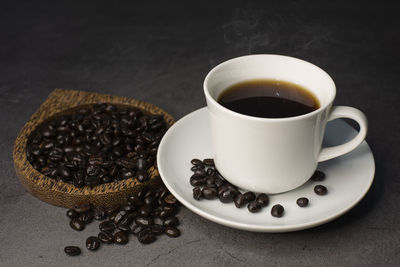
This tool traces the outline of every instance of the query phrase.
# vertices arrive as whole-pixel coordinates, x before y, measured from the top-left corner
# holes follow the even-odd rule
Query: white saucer
[[[355,150],[343,156],[319,164],[318,169],[326,172],[326,179],[321,182],[309,181],[300,187],[289,192],[274,195],[270,195],[270,204],[259,213],[254,214],[249,212],[246,207],[238,210],[233,203],[227,204],[222,203],[218,200],[204,200],[198,201],[192,198],[192,187],[188,181],[192,173],[190,160],[194,158],[212,158],[214,154],[211,142],[208,113],[206,108],[202,108],[191,113],[182,118],[170,128],[163,138],[159,146],[157,158],[159,172],[165,184],[172,194],[186,207],[199,215],[216,223],[243,230],[265,232],[283,232],[294,231],[314,227],[332,220],[345,213],[358,203],[368,191],[374,178],[375,166],[373,155],[368,145],[365,141]],[[342,120],[336,120],[327,124],[324,146],[342,143],[356,135],[356,131]],[[272,217],[270,213],[271,207],[277,203],[282,204],[285,209],[284,217],[279,218]],[[324,196],[318,196],[312,191],[316,184],[325,185],[328,189],[328,194]],[[305,208],[297,207],[296,200],[300,197],[307,197],[310,201],[309,206]]]

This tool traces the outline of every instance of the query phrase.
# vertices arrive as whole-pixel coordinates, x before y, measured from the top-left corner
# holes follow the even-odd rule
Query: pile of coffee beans
[[[256,213],[269,204],[269,199],[268,195],[262,193],[257,195],[252,192],[241,193],[238,188],[227,181],[218,171],[215,167],[213,159],[208,158],[203,160],[197,159],[192,159],[191,161],[193,174],[190,178],[190,183],[193,187],[193,195],[194,199],[199,200],[204,199],[208,200],[217,199],[223,203],[233,203],[238,209],[246,206],[249,211],[253,213]]]
[[[99,225],[99,232],[97,236],[89,236],[86,241],[86,248],[91,251],[95,251],[103,244],[115,244],[122,245],[127,244],[132,235],[136,237],[141,244],[148,244],[154,242],[160,234],[164,234],[173,238],[180,236],[180,231],[177,227],[180,223],[176,215],[178,212],[180,204],[176,198],[172,195],[164,185],[156,188],[142,187],[141,190],[131,196],[127,200],[127,204],[116,208],[104,209],[100,207],[94,207],[88,202],[77,203],[74,208],[67,211],[67,215],[70,220],[70,227],[78,232],[84,230],[85,226],[94,220],[101,221]],[[67,255],[74,256],[81,254],[80,248],[75,246],[68,246],[63,249]]]
[[[162,115],[150,115],[139,109],[121,105],[113,105],[104,103],[81,107],[52,118],[39,125],[31,135],[28,140],[26,155],[28,160],[34,168],[47,176],[79,187],[88,186],[92,187],[97,185],[135,177],[141,182],[145,181],[149,178],[148,169],[154,165],[159,142],[167,129],[167,125]]]
[[[237,208],[241,208],[246,206],[249,211],[253,213],[260,212],[265,207],[269,205],[269,199],[268,195],[261,193],[257,195],[253,192],[247,192],[243,193],[239,191],[237,187],[228,182],[218,171],[215,166],[213,159],[209,158],[202,160],[196,158],[191,160],[192,165],[191,170],[193,174],[190,178],[190,183],[193,187],[193,198],[197,200],[205,199],[208,200],[219,199],[220,202],[225,203],[234,203]],[[277,204],[271,208],[271,215],[275,217],[282,217],[284,214],[284,206]],[[314,181],[323,181],[325,178],[325,174],[321,171],[317,170],[310,179]],[[325,195],[327,192],[327,188],[322,185],[315,185],[314,192],[319,195]],[[304,197],[300,197],[296,202],[299,207],[307,207],[310,201]]]

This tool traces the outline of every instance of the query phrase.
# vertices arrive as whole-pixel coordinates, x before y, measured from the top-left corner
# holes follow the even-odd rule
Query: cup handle
[[[318,158],[318,162],[322,162],[342,155],[347,153],[351,151],[361,144],[361,142],[365,139],[367,132],[367,128],[368,124],[366,116],[359,110],[351,107],[343,106],[337,106],[333,107],[327,121],[330,121],[339,118],[349,118],[355,121],[359,124],[360,128],[359,133],[351,140],[344,144],[339,145],[331,147],[322,148]]]

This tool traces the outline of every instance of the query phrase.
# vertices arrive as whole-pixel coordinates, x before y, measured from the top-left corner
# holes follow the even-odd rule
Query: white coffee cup
[[[240,188],[256,192],[271,193],[278,193],[291,190],[303,184],[312,176],[319,162],[331,159],[349,152],[357,147],[365,138],[367,131],[367,118],[362,112],[352,107],[340,106],[332,107],[336,92],[335,84],[330,76],[320,68],[306,61],[287,56],[267,55],[252,55],[235,58],[222,63],[211,70],[206,77],[204,83],[204,91],[207,103],[210,120],[213,146],[215,152],[214,159],[217,169],[228,181]],[[273,119],[248,116],[229,110],[217,102],[219,95],[227,88],[240,82],[254,79],[273,79],[286,81],[303,86],[315,95],[320,103],[320,107],[316,110],[300,116]],[[347,143],[333,147],[321,148],[326,122],[338,118],[349,118],[356,121],[360,127],[358,135]]]

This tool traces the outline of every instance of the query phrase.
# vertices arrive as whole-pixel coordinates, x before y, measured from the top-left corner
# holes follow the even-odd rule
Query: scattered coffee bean
[[[193,188],[193,198],[197,200],[200,200],[202,197],[202,191],[200,187],[197,187]]]
[[[64,251],[67,255],[72,256],[76,256],[81,254],[81,249],[79,247],[75,246],[66,246],[64,249]]]
[[[151,228],[152,232],[156,235],[162,235],[160,234],[164,233],[165,227],[163,225],[157,224],[155,224],[151,226]]]
[[[165,228],[165,232],[169,237],[173,237],[174,238],[180,236],[180,232],[179,229],[175,228],[177,227],[170,226]]]
[[[275,217],[282,217],[284,212],[284,209],[282,205],[278,204],[277,204],[273,206],[271,210],[271,215]]]
[[[129,239],[128,238],[128,234],[126,232],[122,231],[118,231],[118,232],[114,234],[114,242],[117,244],[123,245],[128,243]]]
[[[109,244],[113,243],[114,237],[112,233],[108,232],[100,232],[98,235],[99,240],[103,243],[108,244]]]
[[[298,199],[297,200],[296,202],[299,207],[304,207],[308,206],[309,200],[307,198],[303,197],[302,197]]]
[[[85,227],[85,223],[76,218],[75,218],[70,221],[70,227],[75,230],[78,231],[82,231]]]
[[[67,214],[68,217],[72,219],[75,218],[77,218],[79,215],[79,213],[72,209],[69,209],[66,214]]]
[[[196,166],[201,165],[203,165],[203,162],[201,160],[197,159],[193,159],[192,158],[191,163]]]
[[[257,196],[255,201],[262,207],[264,207],[268,206],[269,202],[269,198],[266,194],[262,193]]]
[[[156,237],[152,230],[149,228],[145,228],[139,233],[138,237],[138,241],[143,244],[148,244],[154,242],[156,239]]]
[[[175,226],[179,225],[179,219],[178,221],[177,217],[173,216],[172,216],[165,218],[163,221],[163,225],[167,227],[168,226]]]
[[[326,195],[327,193],[327,188],[325,186],[321,185],[316,185],[314,188],[314,192],[318,195]]]
[[[202,195],[204,199],[208,199],[209,200],[217,198],[217,190],[216,188],[206,187],[202,189]]]
[[[262,207],[261,206],[260,204],[255,201],[253,201],[249,203],[248,206],[247,205],[249,211],[253,213],[256,213],[260,211]]]
[[[245,199],[249,202],[254,201],[256,199],[256,195],[252,192],[249,191],[249,192],[244,193],[243,195]]]
[[[204,165],[211,167],[215,166],[214,165],[214,160],[212,158],[208,158],[203,160]]]
[[[98,249],[100,245],[100,241],[98,237],[92,236],[91,236],[87,238],[86,243],[86,248],[89,250],[94,251]]]
[[[325,173],[321,171],[317,170],[316,170],[310,179],[314,181],[323,181],[325,178]]]
[[[107,232],[111,233],[116,229],[115,224],[111,221],[103,221],[99,226],[99,230],[103,232]]]
[[[238,194],[235,199],[234,202],[234,203],[237,208],[241,208],[247,204],[248,202],[243,195],[244,194]]]

